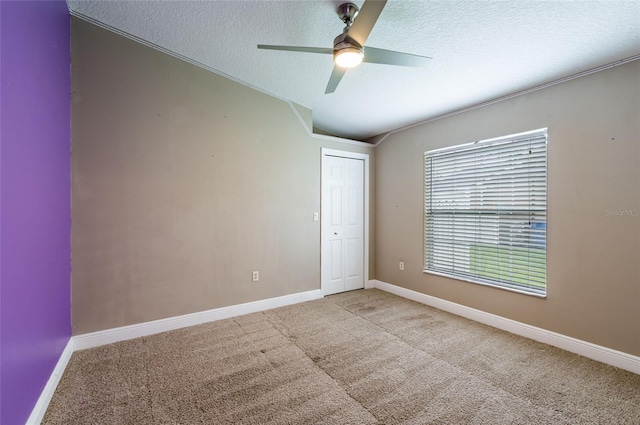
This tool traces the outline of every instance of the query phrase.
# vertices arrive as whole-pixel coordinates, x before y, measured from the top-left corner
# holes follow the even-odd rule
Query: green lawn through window
[[[542,288],[546,288],[546,252],[544,248],[528,248],[494,245],[479,244],[470,246],[470,272],[480,277],[501,282],[509,282]]]

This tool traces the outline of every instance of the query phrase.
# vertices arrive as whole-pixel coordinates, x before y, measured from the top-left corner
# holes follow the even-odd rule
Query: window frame
[[[424,168],[423,172],[424,180],[423,194],[424,198],[423,223],[424,273],[445,277],[462,281],[496,288],[546,299],[548,289],[547,272],[547,238],[548,190],[548,128],[539,129],[462,144],[431,150],[424,152],[423,163]],[[427,198],[429,182],[427,159],[446,154],[485,150],[493,148],[497,145],[502,146],[527,140],[544,138],[544,209],[543,214],[544,229],[542,243],[544,247],[544,288],[539,289],[532,286],[504,279],[493,279],[480,276],[472,276],[471,272],[457,275],[454,269],[451,273],[428,268],[433,264],[433,257],[439,253],[429,255],[429,211],[435,211]],[[531,237],[534,233],[534,223],[541,223],[530,219],[527,236]],[[529,238],[527,249],[529,250],[540,241],[533,241]],[[528,215],[543,213],[539,210],[528,209]],[[469,243],[469,256],[472,256],[471,244]],[[528,269],[527,275],[531,276],[532,269]],[[532,252],[528,251],[527,258],[530,258]],[[501,220],[500,214],[495,214],[498,216],[497,221]],[[513,260],[513,246],[510,252]],[[506,213],[514,210],[506,209]],[[452,230],[452,232],[460,232],[460,230]],[[471,259],[468,268],[471,269]],[[501,283],[495,280],[504,280]],[[495,246],[499,248],[500,242]],[[436,216],[431,212],[432,217]],[[474,211],[470,207],[469,211]]]

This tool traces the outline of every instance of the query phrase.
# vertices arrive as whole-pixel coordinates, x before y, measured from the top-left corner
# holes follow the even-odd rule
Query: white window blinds
[[[465,280],[538,295],[546,295],[546,230],[547,132],[543,129],[526,133],[425,152],[425,271]]]

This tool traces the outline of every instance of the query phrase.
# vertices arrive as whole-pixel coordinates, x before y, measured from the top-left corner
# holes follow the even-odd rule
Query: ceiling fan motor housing
[[[362,51],[363,47],[356,41],[352,38],[348,36],[346,29],[345,28],[345,32],[337,36],[334,40],[334,52],[346,48],[354,48],[358,49]]]

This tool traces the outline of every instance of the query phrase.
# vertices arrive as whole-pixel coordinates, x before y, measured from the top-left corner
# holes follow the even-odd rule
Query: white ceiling
[[[329,47],[344,26],[335,13],[340,0],[306,1],[143,1],[67,0],[72,13],[89,18],[185,57],[282,98],[298,103],[312,110],[314,126],[343,137],[362,140],[401,127],[603,65],[640,54],[640,1],[388,1],[365,45],[434,57],[427,69],[409,68],[365,63],[347,73],[334,94],[323,94],[334,64],[330,55],[262,50],[256,48],[256,44],[266,44]],[[360,7],[364,0],[354,0]]]

